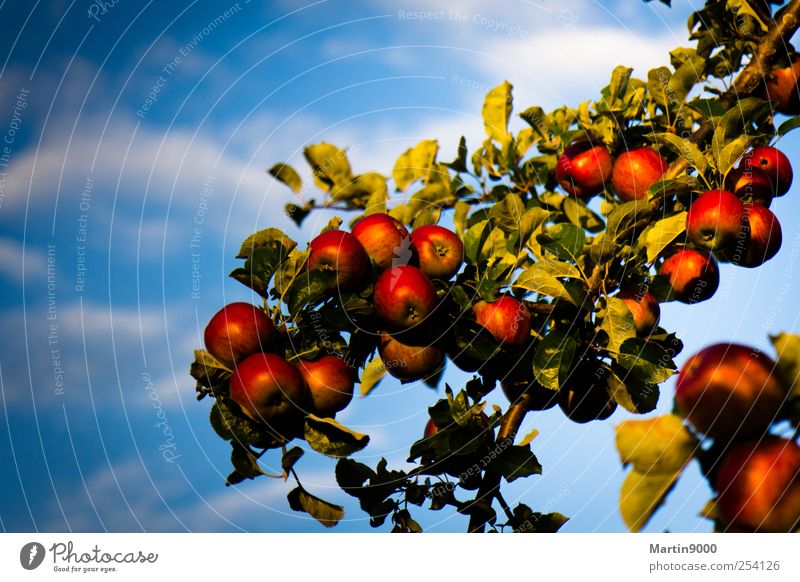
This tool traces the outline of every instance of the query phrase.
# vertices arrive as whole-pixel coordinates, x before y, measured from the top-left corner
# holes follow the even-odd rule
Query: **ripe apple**
[[[436,424],[431,417],[427,422],[424,429],[424,437],[429,438],[433,436],[439,432],[439,428],[437,424]]]
[[[377,213],[365,217],[358,221],[352,228],[352,233],[361,243],[370,259],[382,270],[387,269],[394,265],[407,264],[411,257],[411,243],[407,229],[398,220],[386,213]]]
[[[715,488],[718,493],[717,506],[722,520],[737,529],[762,532],[787,533],[794,531],[800,526],[800,446],[795,442],[774,436],[768,436],[761,440],[741,443],[726,453],[721,462],[715,478]]]
[[[656,299],[648,292],[636,292],[632,290],[622,290],[615,296],[619,299],[623,300],[625,304],[632,313],[634,322],[634,326],[638,335],[643,336],[647,336],[651,333],[658,323],[660,316],[660,306]]]
[[[440,347],[429,345],[410,345],[401,342],[387,333],[382,331],[378,350],[382,361],[388,373],[394,377],[407,382],[421,379],[431,376],[444,364],[444,352]]]
[[[743,166],[732,169],[726,177],[725,182],[726,189],[734,194],[743,201],[750,202],[754,205],[769,207],[775,194],[775,189],[767,173],[755,166]]]
[[[612,169],[612,158],[607,148],[603,145],[597,145],[587,140],[570,144],[558,158],[555,173],[556,179],[562,188],[570,194],[580,198],[589,198],[603,190],[611,177]]]
[[[719,251],[733,247],[743,232],[744,212],[744,206],[742,202],[737,196],[730,192],[722,190],[712,190],[701,195],[690,206],[687,217],[687,233],[689,240],[697,246],[708,250]]]
[[[687,360],[680,372],[675,389],[675,404],[678,411],[700,432],[714,439],[728,439],[736,437],[761,436],[775,419],[787,395],[787,390],[773,372],[775,364],[768,356],[753,348],[737,344],[721,343],[705,348]]]
[[[575,422],[582,424],[594,420],[604,420],[610,417],[616,409],[617,405],[608,392],[606,376],[608,372],[598,361],[582,359],[573,369],[558,391],[558,404],[566,416]]]
[[[360,242],[352,234],[338,230],[331,230],[323,233],[314,238],[308,245],[311,251],[308,261],[308,267],[312,269],[336,271],[336,285],[343,290],[354,290],[363,279],[369,268],[369,260],[366,252]]]
[[[745,154],[740,165],[745,168],[750,167],[758,168],[764,171],[768,176],[775,188],[775,196],[781,196],[787,193],[791,185],[793,177],[791,164],[786,155],[776,148],[768,146],[759,146]]]
[[[612,183],[617,194],[622,201],[629,201],[647,198],[647,193],[650,186],[659,180],[668,167],[667,163],[659,153],[648,147],[642,147],[624,152],[617,157],[614,163],[612,173]]]
[[[772,69],[769,76],[766,80],[765,89],[766,98],[773,103],[776,111],[788,115],[796,115],[800,114],[800,94],[798,94],[798,77],[800,77],[800,54],[795,52],[791,56],[791,66],[787,67],[779,67]]]
[[[712,297],[719,285],[719,269],[716,260],[708,251],[688,249],[679,249],[665,259],[658,271],[659,278],[666,281],[671,288],[670,296],[683,303],[692,304],[706,300]]]
[[[526,306],[512,297],[508,296],[502,296],[491,303],[481,300],[473,305],[472,312],[478,324],[487,329],[499,344],[511,347],[519,347],[525,344],[530,337],[531,327],[530,312]]]
[[[312,361],[300,360],[297,365],[308,388],[313,411],[320,417],[331,417],[348,406],[353,397],[355,378],[354,370],[342,359],[334,355],[324,355]]]
[[[751,268],[758,267],[775,256],[781,247],[782,241],[782,232],[780,224],[776,216],[769,209],[759,206],[753,206],[748,208],[746,212],[747,226],[747,236],[733,248],[725,252],[724,257],[735,265]]]
[[[281,357],[274,354],[259,353],[250,356],[238,364],[230,380],[230,398],[240,406],[245,414],[254,420],[274,426],[302,417],[307,411],[309,404],[309,392],[300,370]]]
[[[377,315],[389,326],[394,330],[404,330],[420,324],[433,312],[437,304],[437,297],[435,287],[431,281],[424,273],[414,266],[405,265],[393,267],[381,273],[375,283],[373,291],[373,302]]]
[[[457,235],[448,229],[437,225],[426,225],[415,229],[411,234],[411,240],[419,261],[419,267],[426,276],[446,280],[458,273],[464,258],[464,247]]]
[[[250,355],[258,352],[267,351],[272,348],[277,332],[271,320],[262,310],[255,306],[244,302],[237,302],[226,305],[212,317],[205,329],[204,336],[204,341],[207,351],[218,360],[229,367],[233,367],[235,363]]]

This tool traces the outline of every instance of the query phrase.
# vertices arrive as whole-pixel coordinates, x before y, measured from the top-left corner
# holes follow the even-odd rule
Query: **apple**
[[[747,226],[747,237],[742,240],[733,249],[729,249],[723,256],[736,265],[751,268],[758,267],[775,256],[781,247],[782,241],[782,232],[780,224],[776,216],[769,209],[759,206],[753,206],[748,208],[746,212]]]
[[[340,357],[333,355],[324,355],[314,360],[310,361],[300,359],[297,365],[309,391],[313,411],[320,417],[331,417],[348,406],[353,397],[355,378],[354,370]]]
[[[204,341],[207,351],[218,360],[229,367],[233,367],[235,363],[250,355],[271,349],[274,343],[277,332],[270,318],[259,308],[248,303],[238,302],[226,305],[212,317],[204,331]]]
[[[734,529],[750,531],[784,533],[795,531],[800,525],[800,446],[795,442],[774,436],[768,436],[761,440],[741,443],[726,453],[720,463],[715,480],[715,489],[718,493],[717,505],[721,519]]]
[[[604,420],[610,417],[616,409],[617,405],[608,392],[606,375],[609,371],[596,360],[582,359],[572,370],[558,391],[558,404],[566,416],[575,422],[582,424],[595,420]]]
[[[393,267],[381,273],[375,283],[373,291],[373,302],[376,313],[384,322],[394,330],[406,330],[423,322],[434,310],[437,304],[437,297],[435,288],[431,280],[418,268],[408,265]]]
[[[775,196],[781,196],[787,193],[792,183],[793,175],[791,164],[785,154],[775,148],[768,146],[759,146],[745,154],[740,165],[745,168],[750,167],[758,168],[764,171],[768,176],[775,188]]]
[[[439,427],[431,417],[427,422],[424,429],[424,434],[423,432],[425,438],[429,438],[433,436],[439,432]]]
[[[717,262],[711,254],[706,251],[689,249],[679,249],[665,259],[659,268],[658,273],[659,278],[666,281],[670,288],[670,296],[683,303],[692,304],[706,300],[712,297],[719,285],[719,270]]]
[[[624,201],[631,201],[639,199],[646,199],[649,187],[659,180],[666,170],[668,166],[663,157],[656,151],[648,147],[642,147],[626,151],[619,155],[614,162],[611,179],[615,190],[620,199]]]
[[[300,418],[306,413],[309,405],[309,392],[300,370],[278,355],[261,353],[252,355],[240,362],[230,379],[230,398],[239,405],[245,414],[254,420],[274,426]]]
[[[714,251],[720,251],[734,246],[742,234],[745,210],[742,202],[737,196],[730,192],[722,190],[711,190],[698,197],[690,206],[687,216],[687,233],[689,240],[699,247]]]
[[[524,345],[530,337],[531,327],[530,312],[526,306],[512,297],[508,296],[502,296],[492,302],[479,301],[472,306],[472,311],[477,323],[489,331],[498,343],[510,347],[518,347]]]
[[[383,331],[380,336],[378,351],[384,366],[389,374],[405,382],[427,378],[439,370],[444,362],[444,351],[437,346],[429,345],[410,345],[402,342]]]
[[[761,436],[775,420],[787,395],[787,390],[773,373],[775,362],[758,350],[740,344],[720,343],[705,348],[688,359],[681,370],[675,387],[675,404],[678,411],[701,433],[715,439],[728,439],[736,437]]]
[[[603,190],[611,177],[612,171],[612,158],[607,148],[603,145],[596,145],[590,140],[571,143],[558,158],[555,171],[556,179],[562,188],[570,194],[580,198],[589,198]]]
[[[633,316],[634,326],[638,335],[643,336],[647,336],[651,333],[658,323],[660,316],[660,306],[656,299],[648,292],[635,292],[631,290],[622,290],[615,296],[622,300],[631,312]]]
[[[464,259],[464,247],[457,235],[448,229],[437,225],[426,225],[415,229],[411,234],[411,240],[419,262],[419,267],[427,277],[448,280],[458,272]]]
[[[800,96],[798,92],[798,78],[800,74],[800,54],[794,52],[791,56],[791,67],[777,67],[772,70],[765,83],[765,97],[773,103],[776,111],[788,115],[800,115]]]
[[[343,290],[353,290],[361,283],[369,268],[369,260],[366,252],[357,238],[348,232],[337,230],[331,230],[323,233],[314,238],[308,245],[311,251],[308,261],[308,268],[312,269],[336,272],[336,285]]]
[[[734,193],[737,197],[746,202],[750,202],[754,205],[769,207],[775,194],[775,189],[767,173],[755,166],[743,166],[732,169],[725,178],[725,186],[727,190]]]
[[[411,243],[407,229],[398,220],[386,213],[375,213],[361,219],[352,227],[352,233],[362,245],[370,259],[382,270],[387,269],[394,265],[407,264],[411,257]]]

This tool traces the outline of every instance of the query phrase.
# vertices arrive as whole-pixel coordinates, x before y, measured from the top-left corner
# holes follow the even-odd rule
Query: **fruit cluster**
[[[775,362],[759,350],[742,345],[725,343],[709,346],[688,359],[678,378],[675,394],[676,410],[700,433],[713,440],[714,446],[700,456],[717,496],[718,519],[723,529],[733,531],[789,532],[800,526],[800,448],[794,441],[767,434],[768,430],[784,418],[789,395],[789,381],[781,377]]]

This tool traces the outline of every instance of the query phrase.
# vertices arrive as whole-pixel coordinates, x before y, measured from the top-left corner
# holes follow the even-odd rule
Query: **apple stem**
[[[500,420],[500,425],[496,439],[497,444],[508,443],[509,439],[512,443],[528,411],[530,396],[525,392],[521,397],[514,402]],[[513,516],[504,501],[501,501],[499,490],[501,479],[501,475],[487,468],[482,478],[475,501],[486,500],[490,505],[495,498],[500,502],[509,518],[513,520]],[[483,533],[487,522],[485,518],[476,514],[471,514],[467,532],[474,533]]]

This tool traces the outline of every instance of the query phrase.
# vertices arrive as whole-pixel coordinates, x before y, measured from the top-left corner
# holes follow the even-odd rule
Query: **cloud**
[[[22,283],[25,277],[30,277],[31,273],[36,274],[40,274],[47,271],[47,259],[44,253],[25,246],[14,240],[4,238],[0,238],[0,274],[8,279],[17,283]]]

